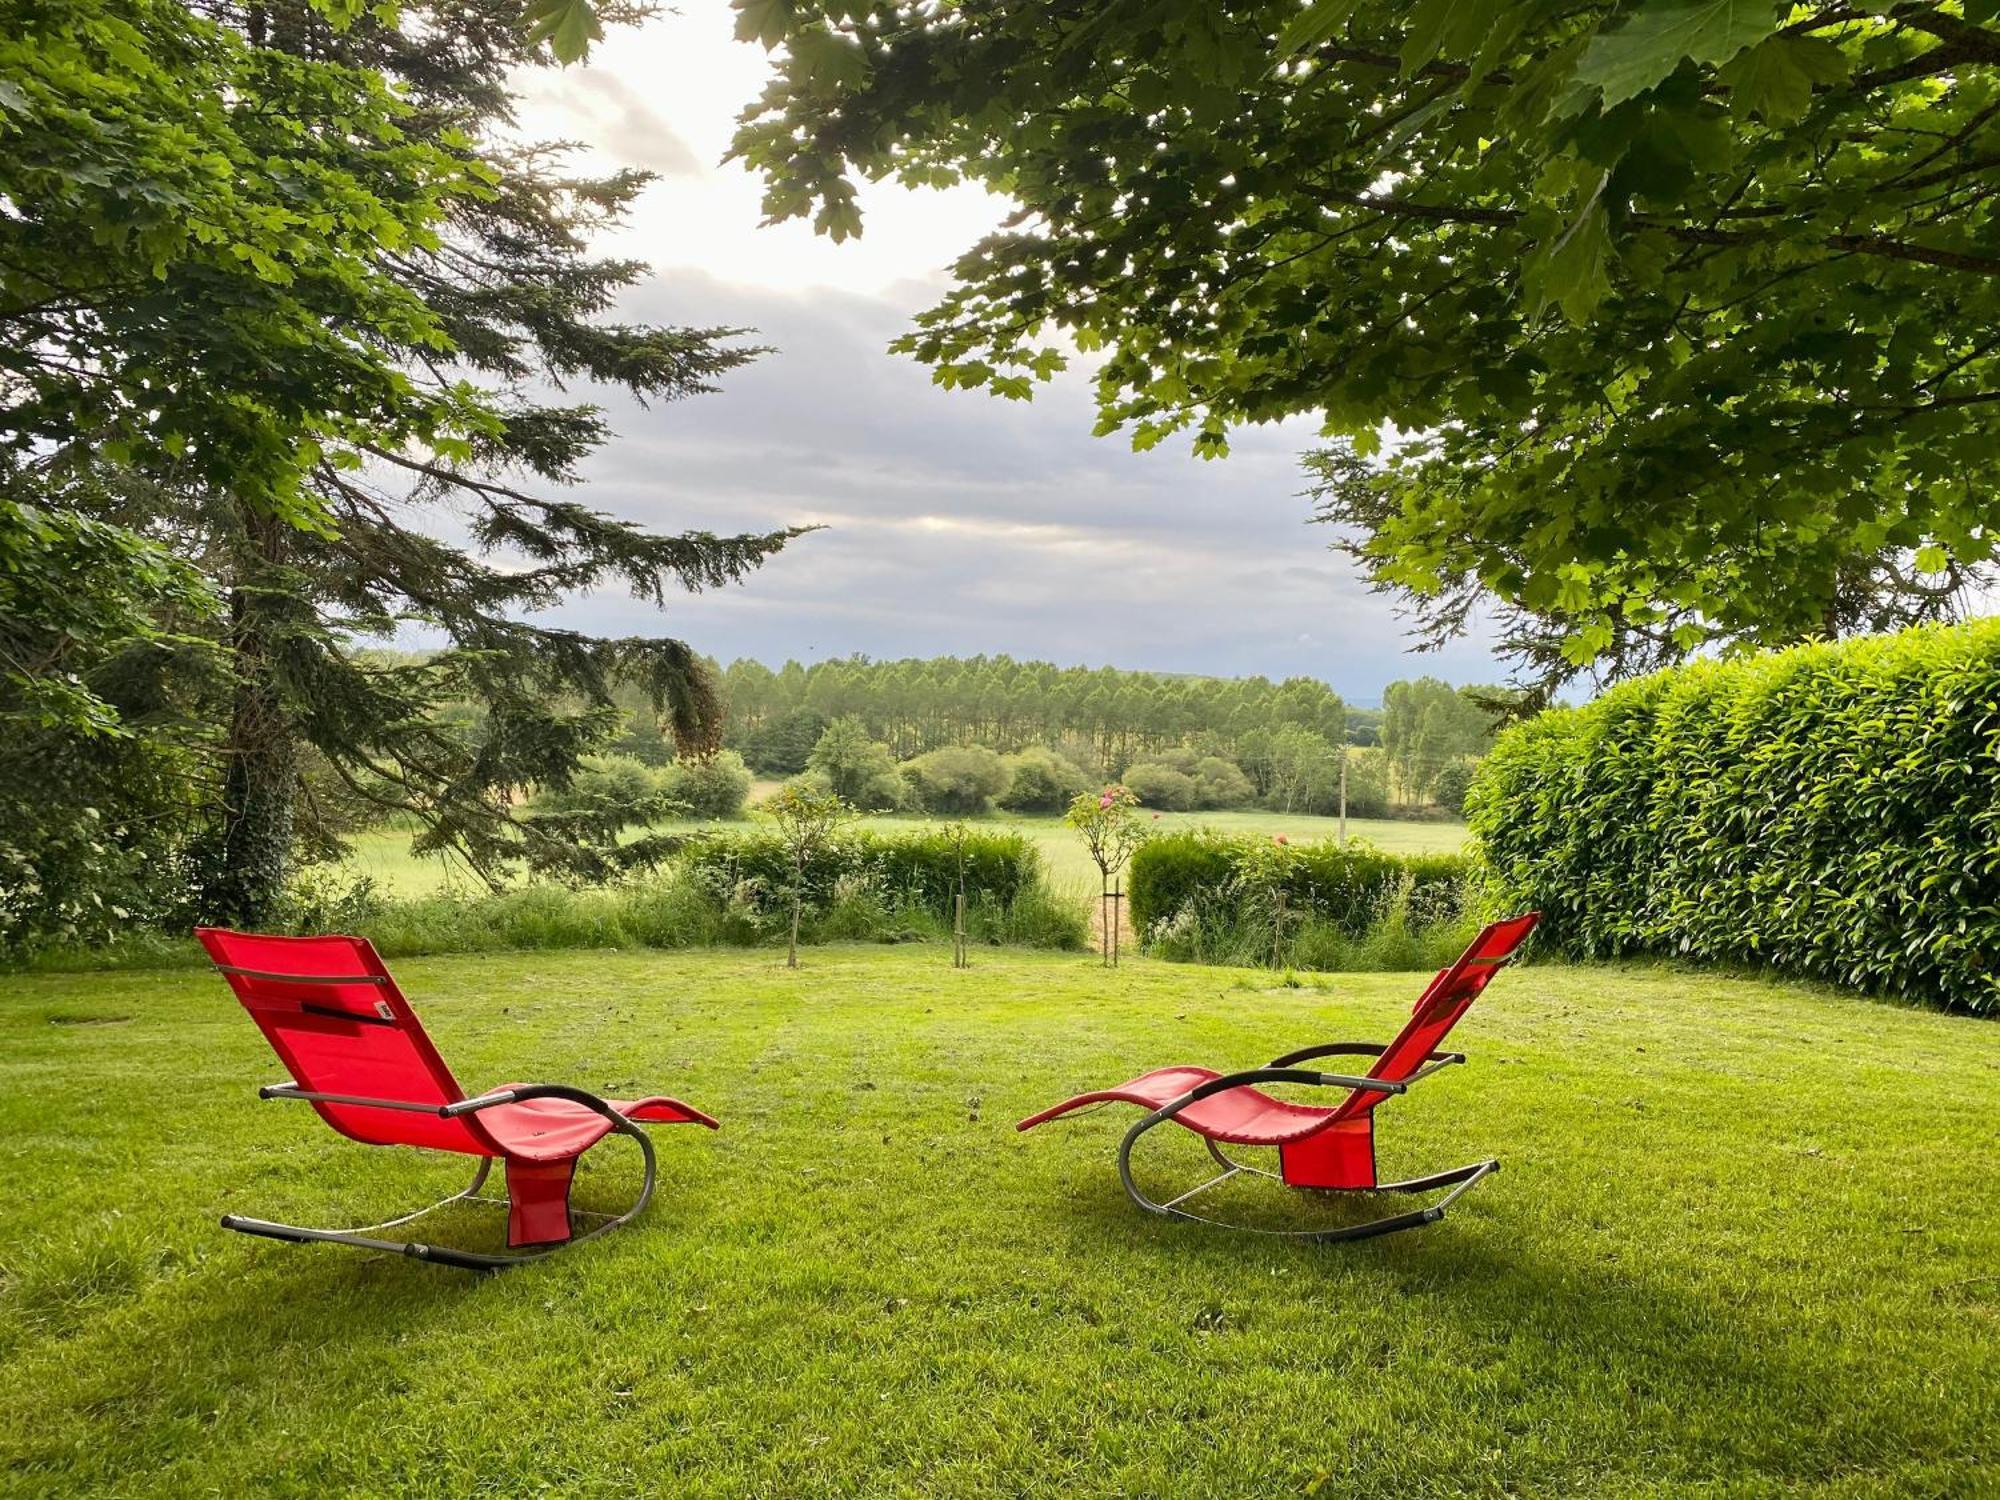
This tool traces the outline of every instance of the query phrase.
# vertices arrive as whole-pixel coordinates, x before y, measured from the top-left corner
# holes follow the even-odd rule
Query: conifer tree
[[[360,470],[323,464],[311,478],[332,523],[330,534],[260,526],[234,506],[225,510],[217,560],[229,580],[236,679],[222,815],[203,904],[214,914],[254,920],[282,879],[284,858],[312,826],[294,827],[300,747],[309,746],[349,792],[423,819],[422,848],[455,850],[489,876],[516,858],[549,873],[594,879],[655,849],[617,844],[617,821],[516,817],[512,803],[525,784],[564,784],[581,758],[617,731],[616,683],[637,682],[683,751],[702,755],[720,744],[721,713],[710,677],[685,643],[665,638],[601,639],[522,618],[581,590],[614,583],[661,607],[672,589],[705,589],[743,578],[791,535],[655,534],[549,492],[610,436],[600,408],[559,395],[571,381],[621,387],[648,403],[709,392],[716,377],[755,356],[733,329],[647,326],[615,320],[615,297],[647,274],[643,263],[590,255],[591,234],[616,219],[650,178],[632,170],[599,177],[570,174],[560,147],[504,145],[500,134],[514,123],[508,70],[548,58],[524,37],[512,2],[408,6],[393,26],[371,16],[337,29],[305,3],[252,10],[248,24],[270,46],[336,59],[399,84],[412,105],[408,134],[464,148],[491,181],[489,192],[459,196],[438,242],[391,255],[390,273],[429,307],[451,343],[450,363],[407,349],[411,381],[443,393],[466,381],[488,390],[499,417],[472,442],[429,459],[374,447]],[[370,659],[347,642],[413,624],[443,636],[447,648],[417,664]],[[442,507],[457,512],[472,546],[454,546],[420,523]],[[484,710],[476,738],[439,711],[463,699]],[[637,6],[604,9],[613,24],[644,14]]]
[[[297,851],[324,844],[336,825],[319,799],[302,795],[304,766],[345,800],[416,816],[424,850],[452,849],[493,880],[513,863],[589,879],[659,851],[617,842],[616,819],[536,818],[514,810],[524,785],[561,785],[620,722],[613,687],[636,683],[684,751],[700,755],[720,742],[720,706],[711,678],[684,642],[658,637],[599,638],[532,618],[580,590],[613,585],[660,606],[669,593],[738,581],[795,534],[652,533],[559,492],[610,433],[598,406],[564,394],[573,383],[622,388],[646,404],[693,396],[757,353],[734,329],[648,326],[619,320],[615,300],[646,273],[640,262],[591,255],[588,244],[646,186],[646,174],[572,175],[560,147],[511,144],[510,69],[546,59],[511,0],[411,6],[394,15],[292,3],[197,3],[189,11],[240,40],[257,70],[318,83],[334,120],[341,86],[400,92],[391,139],[343,140],[308,117],[298,127],[367,163],[382,151],[429,152],[461,166],[416,232],[379,237],[368,271],[408,315],[373,325],[369,350],[392,373],[375,406],[404,416],[400,426],[372,410],[321,434],[304,420],[270,422],[258,435],[292,443],[290,503],[231,483],[226,466],[149,465],[143,505],[113,473],[126,455],[96,452],[90,481],[62,491],[78,518],[116,520],[194,565],[221,602],[208,631],[223,667],[180,685],[204,780],[180,825],[196,918],[252,924],[270,920]],[[209,280],[155,311],[194,350],[234,313]],[[417,660],[370,651],[366,642],[411,630],[439,646]],[[308,386],[315,373],[263,347],[267,380]],[[638,7],[605,7],[605,21],[633,20]]]

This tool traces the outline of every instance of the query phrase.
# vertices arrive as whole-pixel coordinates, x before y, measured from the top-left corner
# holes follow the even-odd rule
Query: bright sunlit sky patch
[[[736,164],[722,165],[736,114],[764,86],[765,53],[731,39],[731,10],[719,0],[690,0],[684,11],[608,37],[586,67],[521,74],[523,137],[586,142],[588,165],[644,167],[660,175],[603,250],[648,260],[656,275],[625,298],[626,315],[671,323],[744,325],[777,351],[728,377],[720,394],[649,410],[607,395],[618,436],[589,465],[586,498],[596,507],[663,529],[757,530],[796,522],[825,524],[741,586],[655,610],[606,592],[565,609],[567,622],[608,633],[672,633],[725,660],[990,653],[1182,672],[1322,676],[1358,701],[1373,701],[1386,681],[1427,671],[1459,680],[1496,680],[1502,672],[1476,640],[1434,655],[1406,655],[1403,624],[1309,525],[1296,456],[1313,438],[1310,421],[1238,432],[1230,459],[1202,464],[1177,443],[1136,455],[1121,436],[1094,440],[1087,381],[1072,372],[1024,404],[932,387],[927,370],[884,348],[945,286],[947,264],[1002,219],[1008,205],[977,188],[917,192],[886,183],[863,190],[864,236],[836,246],[800,223],[760,228],[760,183]]]

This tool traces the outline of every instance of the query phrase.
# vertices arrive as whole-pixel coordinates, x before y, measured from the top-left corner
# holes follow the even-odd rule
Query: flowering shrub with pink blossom
[[[1075,797],[1065,815],[1065,822],[1080,833],[1092,858],[1100,870],[1106,887],[1151,831],[1137,819],[1141,799],[1122,784],[1110,784],[1095,794],[1086,792]]]

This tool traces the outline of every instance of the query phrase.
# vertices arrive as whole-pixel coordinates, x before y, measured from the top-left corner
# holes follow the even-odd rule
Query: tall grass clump
[[[529,950],[784,946],[790,926],[790,854],[770,835],[749,834],[700,839],[658,872],[584,888],[543,882],[492,894],[385,895],[370,880],[310,871],[295,884],[278,927],[291,932],[343,931],[368,936],[387,957]],[[1089,941],[1088,909],[1081,899],[1049,889],[1033,842],[1014,833],[969,833],[961,840],[925,832],[885,837],[865,833],[844,835],[815,856],[807,875],[800,941],[948,942],[951,937],[962,847],[970,942],[1081,950]],[[45,969],[167,967],[204,961],[195,943],[147,931],[107,948],[51,948],[37,955],[33,966]]]
[[[1464,855],[1394,856],[1365,845],[1293,844],[1194,831],[1150,839],[1132,860],[1130,910],[1147,951],[1170,960],[1320,970],[1402,969],[1440,966],[1458,954],[1477,927],[1470,863]]]
[[[1580,957],[1651,953],[1757,966],[1982,1013],[2000,1012],[2000,621],[1980,621],[1672,669],[1616,688],[1584,707],[1552,710],[1503,734],[1470,791],[1467,810],[1499,899],[1543,910],[1542,939]]]
[[[654,875],[607,886],[576,889],[544,884],[491,896],[379,901],[349,926],[374,937],[387,955],[581,947],[648,948],[785,945],[790,928],[791,856],[773,836],[747,833],[697,841],[670,867]],[[891,837],[848,833],[814,854],[807,871],[799,941],[948,941],[958,874],[956,859],[941,839],[929,834]],[[1089,936],[1083,904],[1047,890],[1033,844],[1019,835],[980,834],[967,841],[967,932],[972,941],[1081,950]]]
[[[803,874],[809,909],[825,910],[838,903],[844,881],[850,894],[866,887],[897,908],[922,909],[948,922],[962,881],[969,908],[1006,908],[1043,883],[1041,856],[1033,841],[1020,832],[924,830],[886,835],[849,829],[814,851]],[[789,899],[793,870],[791,851],[775,833],[715,833],[692,842],[679,863],[690,877],[713,888],[732,890],[751,905],[774,910]]]
[[[382,900],[374,911],[348,927],[373,940],[386,956],[589,948],[686,948],[762,941],[763,933],[753,924],[732,919],[732,913],[701,890],[669,873],[613,885],[578,889],[548,884],[474,897],[444,895]]]

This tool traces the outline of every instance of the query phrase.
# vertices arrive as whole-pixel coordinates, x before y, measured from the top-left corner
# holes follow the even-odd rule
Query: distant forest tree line
[[[1085,741],[1105,764],[1127,761],[1142,751],[1170,747],[1204,735],[1231,749],[1250,732],[1294,724],[1337,742],[1346,705],[1325,682],[1305,677],[1228,679],[1052,665],[997,656],[877,662],[854,658],[771,669],[758,661],[736,660],[722,672],[731,742],[755,766],[762,748],[788,716],[802,711],[826,721],[857,715],[900,761],[950,745],[977,743],[1005,752],[1064,739]]]
[[[1343,738],[1348,745],[1349,806],[1359,817],[1430,805],[1456,813],[1473,764],[1484,753],[1511,700],[1507,689],[1453,686],[1432,676],[1389,685],[1380,708],[1352,706],[1319,678],[1223,678],[1055,665],[1000,656],[876,662],[860,657],[773,667],[740,659],[715,673],[725,707],[724,743],[760,775],[782,778],[817,771],[863,805],[966,809],[964,797],[941,791],[937,772],[948,764],[990,791],[970,802],[1034,812],[1072,780],[1126,779],[1155,808],[1170,810],[1262,804],[1284,811],[1328,812],[1338,804]],[[626,733],[612,748],[656,765],[673,757],[634,699]],[[975,748],[1008,760],[1011,778],[986,765],[975,775],[956,753]]]

